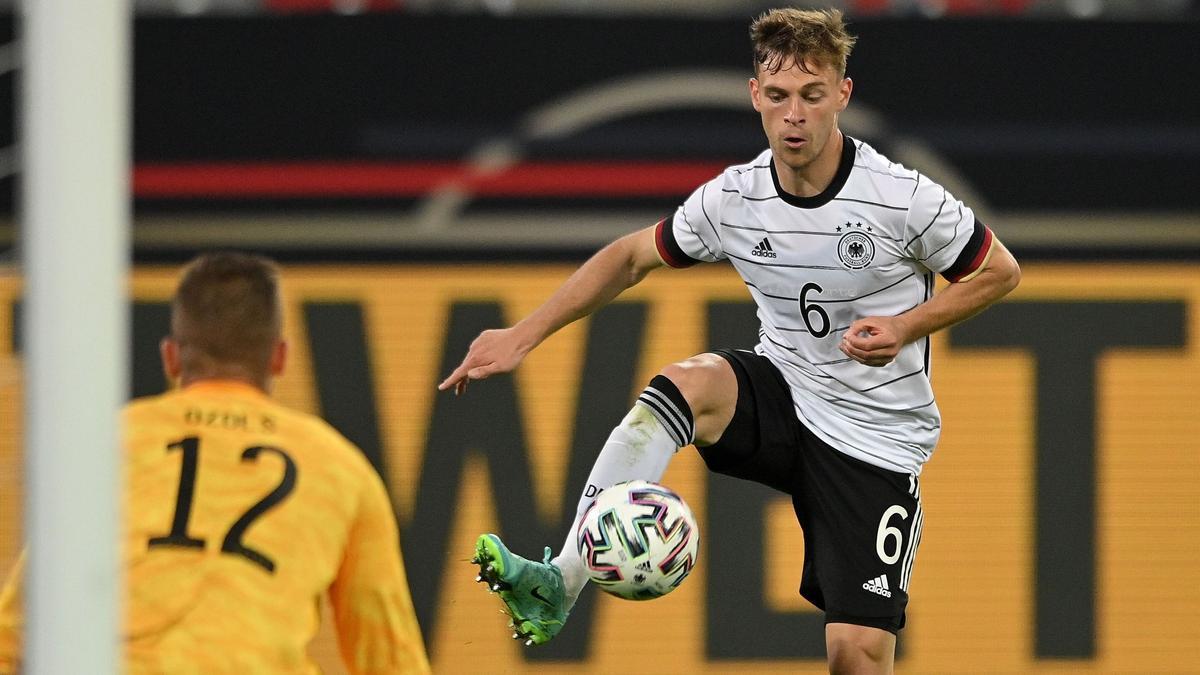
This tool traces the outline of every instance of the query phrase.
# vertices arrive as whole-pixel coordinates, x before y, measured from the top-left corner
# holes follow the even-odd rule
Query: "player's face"
[[[836,131],[838,116],[848,103],[852,86],[851,79],[842,77],[831,65],[818,67],[810,63],[806,65],[811,72],[806,72],[789,59],[779,71],[774,73],[763,71],[749,81],[753,107],[760,113],[764,129],[777,164],[781,163],[796,171],[802,171],[819,157]]]

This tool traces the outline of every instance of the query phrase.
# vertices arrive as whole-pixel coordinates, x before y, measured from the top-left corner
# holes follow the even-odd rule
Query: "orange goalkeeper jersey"
[[[318,673],[306,649],[319,627],[319,598],[328,591],[343,659],[351,673],[428,673],[429,666],[412,605],[400,553],[396,523],[384,485],[360,451],[320,418],[286,409],[253,387],[232,381],[203,381],[180,390],[130,403],[124,411],[124,537],[125,607],[124,645],[127,673]],[[14,662],[20,627],[20,564],[0,597],[0,666]]]

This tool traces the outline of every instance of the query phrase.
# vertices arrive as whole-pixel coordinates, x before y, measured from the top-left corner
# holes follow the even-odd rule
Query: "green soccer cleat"
[[[526,645],[544,644],[559,633],[568,615],[562,574],[558,567],[550,563],[551,549],[546,546],[543,563],[536,563],[511,553],[495,534],[483,534],[478,537],[475,547],[475,555],[471,562],[480,566],[480,572],[476,580],[487,584],[490,592],[498,592],[512,620],[510,627],[514,629],[513,639],[524,639]]]

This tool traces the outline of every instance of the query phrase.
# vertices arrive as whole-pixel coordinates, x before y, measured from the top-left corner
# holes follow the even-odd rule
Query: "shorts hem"
[[[899,630],[904,626],[904,617],[857,617],[841,614],[826,613],[825,618],[825,623],[843,623],[876,628],[884,630],[898,636]]]

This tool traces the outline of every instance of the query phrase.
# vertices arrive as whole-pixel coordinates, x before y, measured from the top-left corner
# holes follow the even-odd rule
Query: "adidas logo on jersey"
[[[892,593],[889,589],[886,575],[880,575],[880,576],[867,581],[862,584],[863,589],[888,598],[892,597]]]
[[[776,258],[777,256],[772,247],[768,239],[765,238],[751,250],[751,255],[766,258]]]

